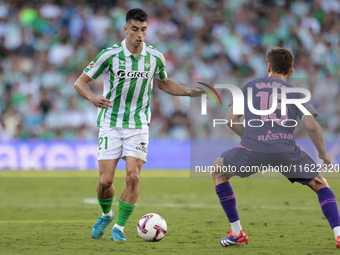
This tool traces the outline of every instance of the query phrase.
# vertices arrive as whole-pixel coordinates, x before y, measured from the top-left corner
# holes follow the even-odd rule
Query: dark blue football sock
[[[321,208],[330,225],[332,229],[335,227],[340,226],[340,217],[337,202],[334,194],[330,188],[326,187],[319,190],[317,193],[319,200]]]
[[[227,216],[229,220],[229,222],[234,222],[238,220],[239,220],[238,212],[236,206],[236,201],[234,193],[229,181],[216,185],[215,188],[216,192],[219,198],[221,205]]]

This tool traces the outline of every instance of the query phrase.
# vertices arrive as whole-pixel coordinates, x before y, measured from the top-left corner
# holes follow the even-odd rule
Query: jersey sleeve
[[[104,71],[108,69],[109,63],[108,58],[109,60],[110,54],[105,54],[107,50],[103,50],[102,52],[98,54],[96,58],[84,69],[84,71],[89,77],[93,79],[97,79]]]
[[[307,109],[308,113],[309,111],[315,118],[319,115],[318,114],[316,110],[312,105],[310,102],[309,102],[301,104]],[[297,114],[301,120],[303,119],[304,115],[304,114],[298,107],[297,110]],[[304,96],[304,94],[299,94],[298,98],[303,98]]]
[[[159,53],[158,56],[154,56],[156,57],[156,66],[154,74],[154,78],[156,78],[160,80],[165,80],[167,78],[167,74],[165,70],[165,68],[166,64],[165,59],[162,53]]]

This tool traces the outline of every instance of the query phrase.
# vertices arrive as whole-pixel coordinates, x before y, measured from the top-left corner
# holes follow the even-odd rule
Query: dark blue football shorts
[[[261,171],[276,172],[280,172],[293,183],[295,181],[305,185],[315,178],[319,174],[316,170],[316,163],[305,151],[301,150],[299,146],[295,145],[295,149],[292,151],[276,153],[265,153],[253,151],[239,144],[239,145],[222,153],[220,157],[222,157],[224,166],[229,167],[235,175],[244,178]],[[270,166],[272,170],[269,170]]]

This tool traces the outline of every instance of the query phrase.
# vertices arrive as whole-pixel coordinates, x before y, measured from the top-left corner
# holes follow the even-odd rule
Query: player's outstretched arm
[[[197,89],[193,89],[191,90],[183,86],[182,86],[175,82],[170,79],[166,78],[165,80],[160,80],[156,78],[154,79],[158,87],[158,88],[171,95],[178,96],[183,96],[198,97],[205,93],[204,91]]]
[[[324,161],[323,163],[328,165],[331,164],[331,156],[326,152],[324,142],[322,129],[321,127],[315,119],[314,116],[304,116],[303,118],[303,122],[307,130],[309,136],[313,142],[318,151],[319,157],[321,159]]]
[[[242,124],[231,124],[234,123],[238,123],[241,121],[239,120],[242,115],[233,115],[233,105],[230,105],[227,113],[226,120],[228,121],[227,124],[233,131],[241,137],[243,135],[245,128]]]
[[[88,85],[88,83],[92,81],[92,77],[91,79],[87,74],[83,73],[82,73],[76,81],[74,85],[75,88],[81,96],[87,99],[93,103],[96,107],[100,108],[104,108],[112,107],[110,100],[106,99],[103,95],[98,95],[93,94]]]

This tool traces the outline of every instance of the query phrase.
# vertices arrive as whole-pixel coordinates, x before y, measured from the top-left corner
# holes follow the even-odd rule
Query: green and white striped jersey
[[[150,103],[150,98],[153,87],[153,77],[164,81],[167,77],[165,69],[165,60],[163,55],[157,49],[150,45],[143,43],[143,48],[136,60],[127,48],[125,40],[102,51],[98,55],[84,70],[87,75],[93,79],[98,78],[102,73],[104,78],[103,95],[112,102],[113,108],[103,109],[99,108],[97,122],[98,126],[103,127],[114,127],[133,128],[140,129],[148,126],[151,118]]]

